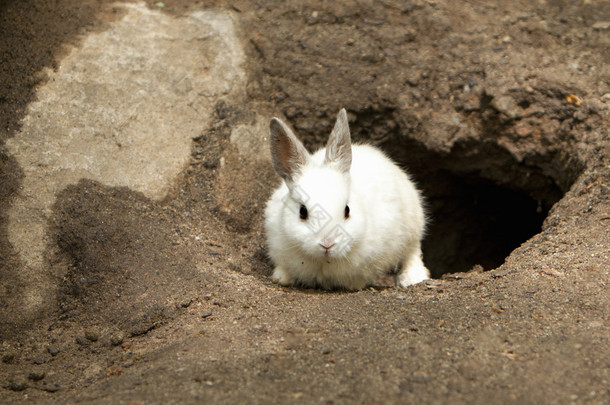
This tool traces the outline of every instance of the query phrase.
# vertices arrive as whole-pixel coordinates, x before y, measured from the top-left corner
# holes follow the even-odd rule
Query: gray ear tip
[[[346,109],[344,108],[342,108],[339,112],[337,118],[337,122],[341,122],[345,124],[343,125],[349,125],[349,122]]]
[[[286,126],[285,125],[279,118],[275,117],[273,117],[270,121],[269,128],[272,136],[281,134],[287,132]]]

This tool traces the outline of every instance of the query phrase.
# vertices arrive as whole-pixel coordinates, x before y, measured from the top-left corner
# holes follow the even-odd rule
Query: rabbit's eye
[[[302,220],[306,220],[308,217],[308,212],[307,208],[303,205],[300,206],[299,215]]]
[[[349,218],[350,213],[350,209],[348,205],[345,206],[345,210],[344,214],[346,219]]]

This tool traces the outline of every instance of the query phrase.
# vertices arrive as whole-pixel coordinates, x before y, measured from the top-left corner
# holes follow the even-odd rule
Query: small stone
[[[205,319],[213,315],[212,314],[211,312],[206,312],[202,314],[201,313],[201,318]]]
[[[435,279],[428,279],[430,280],[426,280],[425,283],[428,289],[433,289],[441,286],[442,285],[442,281]]]
[[[416,5],[412,3],[408,3],[401,6],[401,13],[405,14],[409,13],[415,9],[416,7]]]
[[[414,30],[408,30],[404,35],[404,41],[408,43],[413,42],[417,39],[417,32]],[[422,76],[423,78],[423,75]]]
[[[180,307],[184,308],[188,308],[191,304],[194,301],[191,299],[185,299],[180,303]]]
[[[508,96],[500,96],[492,100],[492,106],[498,111],[504,114],[511,119],[515,119],[520,117],[519,109],[513,98]]]
[[[610,21],[600,21],[598,22],[597,22],[592,25],[593,30],[600,31],[610,30]]]
[[[25,390],[28,386],[27,381],[24,379],[20,378],[17,378],[10,380],[6,388],[13,391],[21,391]]]
[[[574,113],[573,117],[576,121],[583,122],[587,120],[588,116],[588,114],[582,111],[578,111]]]
[[[55,346],[51,345],[49,345],[48,347],[47,345],[47,350],[50,355],[54,357],[55,356],[60,353],[60,349]]]
[[[515,127],[515,133],[520,137],[524,137],[528,136],[534,132],[534,128],[526,124],[520,124]]]
[[[577,106],[580,106],[582,102],[582,101],[579,97],[573,94],[568,94],[565,99],[567,103]]]
[[[28,375],[28,379],[34,381],[39,381],[43,379],[44,379],[46,374],[44,372],[38,371],[40,372],[32,372]]]
[[[86,339],[92,342],[96,342],[99,338],[99,334],[97,332],[88,330],[90,331],[86,331],[84,336],[85,336]]]
[[[330,349],[326,348],[327,349],[323,349],[322,354],[327,355],[331,353],[332,351]]]
[[[307,24],[310,25],[316,24],[318,21],[319,14],[318,11],[313,11],[307,20]]]
[[[114,346],[118,346],[122,344],[124,340],[124,337],[122,333],[119,333],[111,335],[110,340],[111,345]]]
[[[52,393],[56,392],[60,390],[60,388],[59,384],[55,383],[47,384],[46,381],[43,381],[41,386],[37,387],[38,388],[42,390],[47,392]]]
[[[88,346],[90,343],[90,341],[84,337],[82,336],[78,336],[75,340],[77,344],[81,345],[82,346]]]
[[[15,358],[15,354],[11,352],[9,352],[2,355],[2,362],[8,364],[10,364],[14,362]]]

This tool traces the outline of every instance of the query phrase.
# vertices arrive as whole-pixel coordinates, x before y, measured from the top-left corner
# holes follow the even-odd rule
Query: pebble
[[[60,349],[55,346],[51,345],[49,345],[48,347],[47,345],[47,350],[50,355],[54,357],[55,356],[60,353]]]
[[[577,111],[573,116],[575,120],[582,122],[586,121],[587,117],[588,119],[588,114],[582,111]]]
[[[86,338],[82,336],[78,336],[75,340],[76,340],[76,343],[82,346],[88,346],[90,343],[90,341],[86,339]]]
[[[7,386],[8,389],[14,391],[21,391],[25,390],[28,386],[27,381],[21,378],[18,378],[10,380]]]
[[[99,334],[97,332],[88,330],[90,331],[85,331],[85,333],[84,335],[86,339],[92,342],[96,342],[99,338]]]
[[[205,318],[204,319],[209,317],[213,315],[212,314],[211,312],[206,312],[202,314],[201,313],[201,318]]]
[[[60,385],[56,383],[49,384],[45,384],[47,383],[43,381],[42,385],[38,387],[36,387],[40,389],[47,392],[52,393],[56,392],[60,390]]]
[[[492,100],[492,105],[495,109],[504,114],[511,119],[519,118],[520,114],[519,109],[513,98],[508,96],[500,96]]]
[[[119,333],[111,335],[110,340],[111,345],[114,346],[118,346],[122,344],[124,340],[124,337],[122,333]]]
[[[573,94],[570,94],[565,97],[566,102],[573,105],[578,106],[579,106],[582,104],[582,100],[577,96]]]
[[[11,352],[7,352],[9,353],[5,353],[2,357],[2,362],[8,364],[10,364],[14,362],[15,358],[15,354]]]
[[[600,31],[610,30],[610,21],[600,21],[598,22],[597,22],[592,25],[593,30]]]
[[[180,303],[180,307],[184,308],[188,308],[191,304],[194,301],[191,299],[186,299]]]
[[[442,281],[435,279],[429,279],[425,281],[425,283],[428,287],[429,286],[437,287],[442,285]]]
[[[28,379],[34,381],[39,381],[43,379],[44,379],[46,374],[43,372],[32,372],[28,375]]]

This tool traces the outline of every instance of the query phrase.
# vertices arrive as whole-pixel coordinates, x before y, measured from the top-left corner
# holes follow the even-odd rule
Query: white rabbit
[[[265,214],[265,228],[269,254],[275,265],[272,279],[279,284],[358,290],[373,282],[379,275],[399,266],[395,282],[403,288],[429,278],[429,273],[422,261],[420,242],[424,232],[425,218],[419,193],[406,174],[378,149],[367,145],[351,145],[350,135],[346,111],[342,109],[339,113],[326,147],[311,155],[288,127],[279,118],[272,118],[270,125],[270,146],[273,165],[284,181],[267,203]]]

